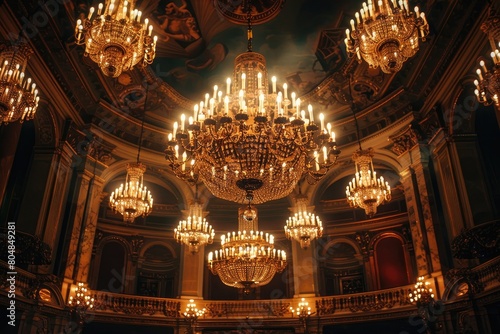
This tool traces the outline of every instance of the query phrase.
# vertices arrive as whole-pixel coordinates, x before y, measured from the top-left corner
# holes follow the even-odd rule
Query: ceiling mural
[[[187,99],[197,101],[216,83],[224,83],[227,76],[231,76],[235,57],[247,50],[247,14],[243,11],[246,1],[240,0],[211,0],[214,5],[207,6],[208,0],[158,0],[145,2],[141,6],[154,25],[154,32],[158,35],[157,56],[151,68],[156,75]],[[339,69],[345,61],[345,48],[342,44],[345,29],[336,27],[339,12],[343,10],[338,2],[330,1],[316,1],[312,2],[303,0],[285,1],[258,0],[252,2],[251,13],[253,32],[253,50],[266,56],[268,73],[278,77],[278,82],[286,82],[300,97],[310,92],[331,73]]]

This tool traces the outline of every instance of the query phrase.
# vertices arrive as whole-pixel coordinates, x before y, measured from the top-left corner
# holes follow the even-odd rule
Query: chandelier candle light
[[[135,1],[109,0],[98,4],[97,10],[91,6],[87,18],[77,20],[75,30],[76,44],[81,45],[85,44],[85,56],[89,56],[101,69],[106,76],[117,77],[123,72],[131,69],[138,64],[151,64],[155,57],[157,36],[152,37],[152,26],[147,18],[142,22],[142,12],[134,8]]]
[[[38,89],[36,89],[36,85],[31,78],[26,78],[26,68],[29,57],[33,52],[29,45],[24,42],[20,42],[11,45],[5,44],[1,44],[0,61],[0,119],[2,123],[6,124],[18,121],[31,120],[35,115],[39,102]]]
[[[239,209],[239,228],[237,232],[228,233],[221,236],[221,249],[208,253],[208,264],[209,268],[213,274],[218,275],[222,282],[226,285],[237,288],[243,288],[245,294],[250,294],[252,288],[265,285],[269,283],[276,273],[282,272],[286,266],[286,253],[282,250],[278,250],[274,248],[274,236],[257,230],[257,225],[258,217],[255,215],[247,216],[248,209],[244,207]],[[252,208],[255,214],[256,208]]]
[[[177,242],[185,244],[189,247],[189,251],[193,254],[198,252],[200,246],[213,243],[215,232],[211,225],[210,226],[203,216],[202,206],[196,202],[189,207],[189,214],[186,220],[180,221],[177,228],[174,231],[174,237]]]
[[[432,288],[429,287],[430,283],[426,281],[424,282],[425,278],[423,276],[419,276],[417,281],[414,287],[415,288],[414,292],[409,294],[410,302],[412,303],[416,303],[418,307],[425,307],[429,305],[434,299],[434,295],[432,292]]]
[[[424,41],[429,32],[429,27],[424,13],[419,11],[418,7],[414,7],[414,12],[410,12],[408,1],[386,0],[380,0],[376,1],[368,0],[355,15],[356,20],[350,20],[351,30],[347,29],[345,43],[349,54],[357,56],[360,62],[362,58],[373,68],[380,67],[384,73],[395,73],[399,71],[406,60],[415,55],[419,48],[419,37]]]
[[[294,209],[294,215],[288,218],[284,227],[285,233],[288,239],[294,239],[299,242],[301,248],[306,249],[310,246],[311,241],[322,236],[323,228],[320,218],[313,213],[308,212],[307,201],[307,197],[299,196],[296,200],[296,206]]]
[[[304,103],[294,93],[290,93],[286,83],[278,87],[276,76],[271,78],[270,85],[264,56],[251,50],[251,24],[248,26],[248,51],[236,57],[232,79],[228,78],[223,86],[214,85],[212,94],[207,93],[201,101],[194,105],[192,115],[181,115],[181,121],[173,124],[173,132],[168,137],[168,146],[165,151],[167,159],[176,176],[189,182],[195,182],[199,177],[209,190],[216,197],[240,203],[252,200],[257,204],[285,197],[290,194],[303,175],[307,175],[310,183],[320,179],[335,162],[340,152],[336,146],[335,135],[330,124],[326,124],[323,114],[319,114],[319,123],[315,122],[312,105],[307,105],[307,113],[304,109]]]

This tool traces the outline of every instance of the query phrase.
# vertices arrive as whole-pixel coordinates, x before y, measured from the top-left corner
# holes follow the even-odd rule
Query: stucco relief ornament
[[[223,18],[235,24],[246,25],[248,20],[248,14],[245,9],[249,4],[251,8],[252,22],[255,25],[261,24],[271,20],[279,14],[285,3],[285,0],[266,1],[264,0],[214,0],[214,6],[219,14],[223,16]]]

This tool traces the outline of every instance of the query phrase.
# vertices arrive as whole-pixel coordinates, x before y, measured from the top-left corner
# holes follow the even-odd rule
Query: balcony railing
[[[393,313],[397,311],[405,312],[415,307],[410,303],[408,295],[413,289],[413,285],[410,285],[391,289],[337,296],[311,297],[306,299],[317,316],[324,318],[367,315],[387,311]],[[187,304],[187,300],[168,298],[160,298],[110,293],[105,291],[92,291],[91,293],[95,300],[95,308],[93,312],[97,315],[124,315],[128,317],[142,317],[146,315],[156,320],[165,319],[174,320],[181,317],[181,312]],[[197,307],[206,309],[205,315],[199,320],[234,319],[239,319],[243,317],[254,318],[287,319],[292,317],[289,307],[296,307],[300,299],[293,299],[256,300],[226,301],[196,300]],[[480,288],[477,292],[484,292],[497,288],[500,284],[498,280],[498,273],[500,269],[500,256],[474,268],[462,269],[456,269],[455,274]],[[20,268],[16,268],[16,297],[34,300],[40,298],[38,291],[45,283],[50,282],[52,287],[62,285],[53,275],[36,275]],[[0,294],[4,295],[8,292],[7,279],[7,270],[0,270]],[[0,268],[5,269],[9,268],[6,262],[0,260]],[[432,288],[436,292],[436,287],[431,283]]]
[[[377,311],[385,309],[393,309],[406,306],[411,305],[408,297],[410,292],[413,292],[413,285],[393,289],[356,294],[327,298],[321,298],[316,300],[316,308],[318,315],[331,315],[341,313],[368,312]]]

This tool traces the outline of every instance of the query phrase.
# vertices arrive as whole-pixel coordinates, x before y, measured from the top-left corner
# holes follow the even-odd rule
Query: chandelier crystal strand
[[[28,59],[33,52],[30,46],[26,43],[18,40],[15,44],[9,44],[5,43],[0,46],[0,114],[2,124],[6,124],[18,121],[32,120],[37,110],[39,101],[38,90],[35,83],[31,79],[26,77],[26,70]]]
[[[345,43],[349,54],[357,56],[360,62],[362,58],[373,68],[380,67],[384,73],[395,73],[400,70],[407,59],[415,55],[419,48],[419,37],[424,41],[429,32],[429,27],[424,13],[419,11],[418,7],[414,7],[414,12],[410,12],[408,1],[386,0],[380,0],[376,1],[368,0],[355,15],[356,20],[350,19],[351,30],[347,29]]]
[[[372,159],[373,155],[373,151],[371,148],[367,150],[360,149],[354,153],[352,158],[356,166],[356,171],[355,176],[346,188],[347,199],[351,207],[358,207],[364,209],[367,216],[371,217],[376,214],[378,206],[391,200],[391,188],[387,181],[384,180],[383,176],[377,177],[376,172],[374,171]]]
[[[189,247],[189,251],[193,254],[198,252],[200,246],[213,243],[215,232],[211,225],[209,225],[203,213],[202,206],[196,202],[189,207],[189,214],[185,220],[181,220],[178,225],[174,230],[174,237],[177,242],[185,244]]]
[[[312,106],[308,105],[307,112],[303,109],[304,105],[294,92],[290,94],[286,83],[278,88],[276,77],[272,77],[270,86],[264,55],[251,51],[251,26],[249,26],[249,50],[236,57],[232,79],[228,77],[224,85],[214,85],[212,93],[207,93],[201,101],[194,106],[192,116],[181,115],[181,121],[174,123],[173,132],[169,136],[166,158],[177,177],[192,183],[200,179],[214,196],[239,203],[247,202],[248,191],[252,191],[253,203],[257,204],[285,197],[292,192],[295,186],[302,176],[307,175],[308,181],[312,183],[320,179],[336,161],[340,151],[336,148],[335,135],[330,124],[325,124],[323,115],[319,114],[320,124],[315,123]]]
[[[269,283],[276,273],[282,272],[287,264],[285,251],[274,249],[274,236],[257,230],[257,226],[258,216],[249,221],[244,218],[247,207],[239,208],[239,228],[237,232],[228,233],[221,236],[221,249],[208,253],[208,264],[209,268],[213,274],[218,275],[222,282],[226,285],[237,288],[243,288],[245,294],[249,294],[252,288],[265,285]],[[253,206],[252,210],[257,210]]]
[[[301,248],[306,249],[310,246],[311,241],[322,236],[323,230],[322,222],[319,217],[312,213],[308,212],[307,201],[306,197],[301,196],[296,199],[296,205],[294,209],[294,215],[288,218],[284,228],[286,237],[289,239],[294,239],[299,242]]]
[[[77,20],[75,31],[76,44],[81,45],[85,44],[85,56],[89,56],[101,69],[106,76],[117,77],[124,71],[130,70],[136,65],[144,65],[153,63],[155,55],[157,36],[152,37],[152,26],[147,18],[142,22],[142,12],[135,8],[135,1],[109,0],[99,4],[97,8],[91,7],[86,18]]]
[[[474,82],[476,87],[475,94],[479,102],[485,105],[489,105],[493,104],[498,108],[500,105],[499,99],[500,95],[500,32],[500,17],[495,10],[491,6],[487,20],[482,24],[481,28],[488,36],[492,50],[490,54],[492,64],[491,68],[485,60],[480,60],[479,67],[476,71],[478,78]]]

